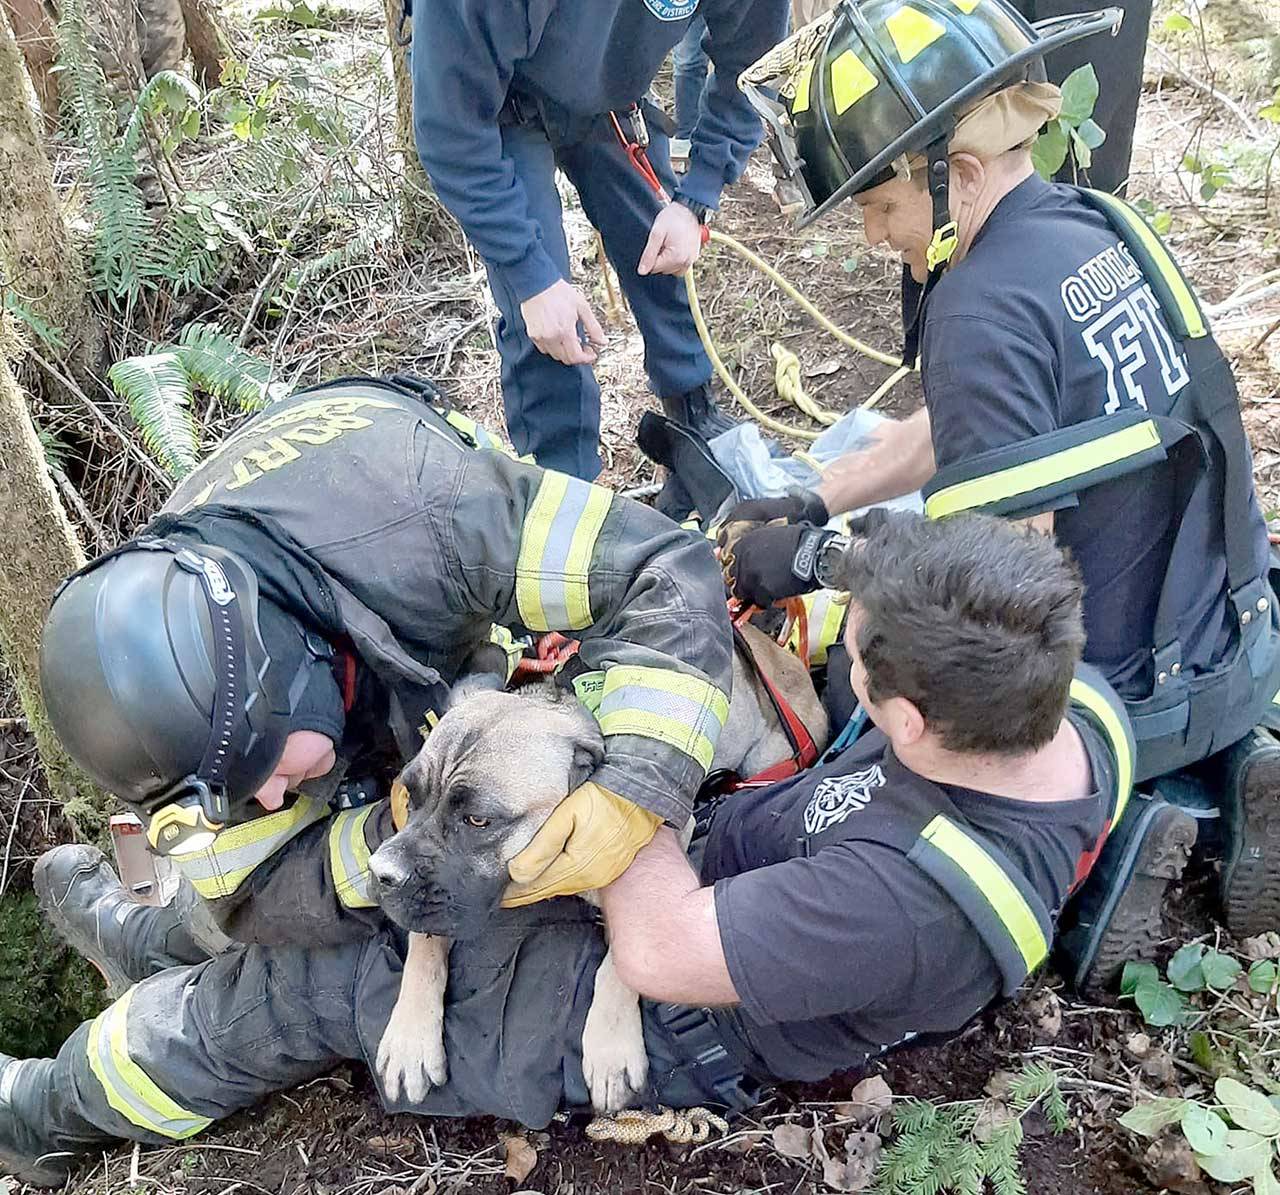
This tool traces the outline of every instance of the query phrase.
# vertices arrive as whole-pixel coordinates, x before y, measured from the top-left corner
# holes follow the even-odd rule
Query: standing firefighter
[[[585,214],[599,231],[644,338],[646,371],[667,415],[710,436],[731,426],[710,397],[711,363],[702,349],[679,277],[698,256],[704,226],[725,185],[737,179],[760,138],[759,121],[737,87],[738,74],[785,33],[787,0],[600,0],[587,4],[555,0],[423,0],[415,5],[413,68],[415,123],[419,154],[440,198],[457,218],[485,262],[500,317],[497,332],[507,426],[517,450],[544,465],[591,480],[599,471],[600,391],[591,368],[604,335],[585,298],[572,284],[555,174],[560,169],[576,187]],[[689,165],[677,188],[671,173],[664,116],[644,98],[663,60],[695,19],[705,20],[707,51],[714,67],[692,133]],[[642,148],[647,139],[648,159],[673,202],[665,205],[635,167],[624,144]]]
[[[927,514],[937,519],[972,509],[1032,521],[1070,550],[1085,578],[1086,657],[1125,699],[1138,742],[1137,780],[1147,780],[1226,751],[1220,821],[1226,833],[1222,899],[1233,931],[1260,933],[1280,898],[1280,752],[1269,735],[1254,734],[1280,682],[1268,536],[1254,496],[1250,457],[1232,376],[1189,285],[1158,238],[1129,206],[1109,195],[1041,181],[1028,153],[1039,126],[1059,112],[1060,94],[1043,80],[1042,54],[1114,22],[1118,10],[1045,22],[1034,30],[1000,0],[844,0],[820,35],[795,56],[778,105],[758,96],[776,156],[807,192],[806,224],[852,197],[861,209],[869,243],[887,243],[903,257],[907,360],[920,362],[926,409],[904,421],[887,423],[871,446],[834,464],[816,491],[750,505],[730,516],[741,524],[785,517],[790,525],[750,529],[734,546],[737,595],[760,602],[818,587],[830,545],[827,517],[924,487]],[[1197,828],[1189,814],[1154,797],[1134,800],[1076,910],[1077,927],[1067,938],[1075,979],[1109,977],[1124,959],[1145,954],[1159,935],[1163,881],[1178,876]]]

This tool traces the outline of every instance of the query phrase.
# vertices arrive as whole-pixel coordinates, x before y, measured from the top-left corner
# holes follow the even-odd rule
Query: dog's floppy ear
[[[468,657],[450,689],[449,707],[453,708],[462,702],[482,692],[501,691],[506,688],[506,655],[502,648],[493,643],[486,643],[476,648]]]

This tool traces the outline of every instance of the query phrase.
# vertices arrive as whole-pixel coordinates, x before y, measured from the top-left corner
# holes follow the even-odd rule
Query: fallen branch
[[[1245,129],[1251,138],[1257,138],[1259,134],[1251,118],[1237,102],[1210,84],[1193,76],[1180,66],[1172,56],[1159,44],[1151,42],[1149,47],[1157,52],[1176,76],[1194,89],[1212,98],[1234,116]]]

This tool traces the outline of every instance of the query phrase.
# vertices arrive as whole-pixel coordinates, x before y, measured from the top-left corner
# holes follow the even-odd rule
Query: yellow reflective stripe
[[[971,14],[977,7],[980,0],[951,0],[952,3],[958,10],[967,15]]]
[[[826,662],[829,650],[839,641],[848,607],[848,593],[840,591],[820,590],[802,598],[808,615],[809,635],[809,661],[811,665],[820,665]],[[788,650],[795,654],[799,651],[799,624],[792,627],[787,643]]]
[[[613,495],[606,489],[551,471],[546,471],[524,520],[516,570],[516,601],[522,623],[530,630],[581,630],[593,622],[590,605],[588,575],[595,543],[610,508]]]
[[[811,58],[800,70],[795,78],[795,94],[791,109],[792,115],[798,114],[808,110],[810,106],[810,92],[814,62]]]
[[[506,680],[510,680],[518,664],[524,653],[524,644],[516,641],[514,635],[508,628],[495,624],[491,624],[489,636],[489,641],[502,649],[506,657]]]
[[[885,26],[903,63],[908,63],[932,43],[945,35],[945,27],[922,12],[905,4],[886,19]]]
[[[1154,423],[1150,420],[1044,457],[940,489],[928,497],[924,506],[928,518],[935,519],[989,505],[1079,476],[1158,446],[1161,439]]]
[[[369,872],[370,851],[365,839],[365,826],[375,807],[369,806],[361,809],[341,812],[332,819],[328,834],[330,863],[336,893],[341,904],[347,908],[366,908],[375,907],[376,902],[369,897]]]
[[[91,1071],[102,1087],[110,1106],[135,1126],[171,1139],[185,1139],[208,1127],[212,1120],[182,1107],[157,1086],[129,1054],[127,1038],[127,1013],[135,988],[126,993],[91,1023],[87,1046],[87,1056]]]
[[[837,115],[842,114],[875,88],[880,80],[851,50],[846,50],[831,63],[831,92],[833,104]]]
[[[205,899],[217,899],[233,894],[254,869],[284,844],[312,824],[328,816],[328,807],[301,794],[291,807],[221,831],[211,846],[202,851],[169,858]]]
[[[1116,779],[1117,791],[1114,815],[1109,823],[1112,830],[1118,824],[1131,794],[1135,763],[1129,737],[1121,720],[1113,706],[1102,694],[1077,678],[1072,680],[1070,687],[1070,698],[1090,711],[1102,725],[1116,757]]]
[[[1034,970],[1048,954],[1048,943],[1033,912],[1019,890],[980,844],[944,815],[938,814],[924,829],[922,836],[955,863],[976,885],[1010,934],[1029,971]]]
[[[720,689],[701,678],[664,669],[639,666],[617,666],[606,670],[600,703],[596,715],[604,736],[628,734],[659,740],[692,757],[705,769],[709,768],[720,733],[728,716],[729,700]]]
[[[1190,337],[1199,339],[1208,333],[1195,299],[1186,281],[1162,243],[1142,217],[1121,200],[1104,192],[1094,191],[1097,198],[1133,232],[1152,258],[1166,283],[1179,310]]]

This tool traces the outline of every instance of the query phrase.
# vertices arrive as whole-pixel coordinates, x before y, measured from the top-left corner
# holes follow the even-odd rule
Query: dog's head
[[[386,914],[405,929],[463,939],[479,934],[497,908],[508,879],[507,864],[530,840],[559,802],[591,775],[603,758],[603,740],[595,719],[571,696],[550,684],[527,687],[515,693],[463,687],[400,779],[409,792],[409,817],[404,828],[380,846],[369,862],[376,898]]]

